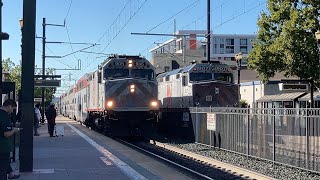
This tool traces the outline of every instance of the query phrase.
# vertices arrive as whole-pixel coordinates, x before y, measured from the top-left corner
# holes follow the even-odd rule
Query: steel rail
[[[193,170],[179,164],[165,158],[154,153],[148,151],[131,143],[128,142],[121,139],[116,138],[116,140],[122,143],[127,145],[144,152],[145,153],[151,155],[168,163],[178,167],[192,174],[208,180],[216,180],[212,178],[204,175]]]

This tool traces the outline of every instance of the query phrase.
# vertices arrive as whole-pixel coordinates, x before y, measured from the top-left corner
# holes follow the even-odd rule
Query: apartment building
[[[206,40],[205,38],[206,34],[206,30],[179,30],[176,34],[177,36],[165,42],[160,44],[154,48],[149,51],[152,53],[152,58],[151,62],[156,68],[157,73],[161,73],[182,67],[187,65],[191,62],[195,61],[200,62],[206,59],[207,55],[206,48]],[[242,63],[245,67],[246,63],[246,58],[248,54],[252,49],[252,41],[257,37],[254,35],[245,35],[219,34],[212,34],[211,37],[210,60],[215,61],[220,61],[231,66],[235,67],[236,63],[234,57],[236,53],[243,52],[243,58]]]

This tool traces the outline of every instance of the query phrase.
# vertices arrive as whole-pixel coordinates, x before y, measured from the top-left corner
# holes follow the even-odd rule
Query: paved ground
[[[138,179],[192,179],[176,171],[162,163],[156,162],[153,158],[139,156],[133,151],[123,146],[104,136],[84,127],[72,120],[59,116],[57,117],[57,125],[64,126],[65,132],[64,137],[49,137],[47,130],[47,124],[43,125],[39,128],[40,136],[34,136],[34,171],[29,173],[21,173],[21,180],[49,180],[53,179],[66,180],[87,180],[92,179],[96,180],[101,179],[115,180]],[[12,163],[12,167],[19,172],[19,159],[16,163]]]

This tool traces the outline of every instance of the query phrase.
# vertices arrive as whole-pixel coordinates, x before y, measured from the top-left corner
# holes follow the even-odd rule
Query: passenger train
[[[194,63],[182,68],[160,74],[157,78],[159,92],[158,97],[161,102],[160,113],[160,117],[158,125],[159,132],[175,136],[188,136],[193,137],[193,126],[189,110],[189,107],[233,107],[239,105],[239,88],[237,84],[234,84],[234,80],[232,70],[228,65],[217,62],[212,62],[210,63]]]
[[[64,94],[60,97],[60,111],[64,115],[73,118],[86,126],[110,136],[141,136],[146,137],[150,136],[159,111],[159,102],[157,96],[158,91],[154,68],[150,62],[144,58],[139,56],[113,55],[108,58],[95,72],[85,75],[79,79],[75,87],[71,87],[68,93]]]

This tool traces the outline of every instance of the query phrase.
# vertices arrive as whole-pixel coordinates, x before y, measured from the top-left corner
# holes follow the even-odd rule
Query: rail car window
[[[215,76],[215,80],[224,81],[232,83],[233,81],[233,75],[228,73],[215,73],[214,76]]]
[[[105,79],[116,78],[124,78],[129,76],[129,70],[127,69],[105,69],[104,73],[104,77]]]
[[[200,81],[211,80],[212,78],[212,73],[190,73],[190,81]]]
[[[132,69],[131,72],[131,76],[137,78],[143,78],[151,80],[154,79],[154,71],[151,69]]]

